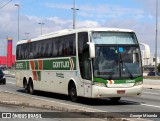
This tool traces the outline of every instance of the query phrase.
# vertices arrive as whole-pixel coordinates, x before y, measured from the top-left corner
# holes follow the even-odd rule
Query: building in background
[[[7,67],[12,67],[12,38],[8,38],[7,49]]]
[[[7,56],[0,56],[0,66],[7,67],[11,68],[10,67],[12,66],[7,66],[10,64],[7,64]],[[15,61],[16,57],[15,55],[12,55],[12,60],[11,65],[15,65]]]
[[[150,49],[149,45],[142,43],[141,44],[144,48],[143,49],[141,48],[142,61],[143,69],[143,75],[146,76],[151,72],[153,72],[155,67],[155,57],[151,56],[150,55]],[[157,64],[159,64],[160,63],[160,59],[158,56],[157,58]]]
[[[143,49],[141,49],[142,61],[142,65],[145,66],[153,66],[154,68],[155,62],[155,57],[152,57],[150,53],[150,49],[149,45],[143,43],[139,43],[145,48]],[[160,59],[158,56],[157,58],[157,64],[159,64],[160,63]]]
[[[8,68],[11,68],[15,63],[15,55],[12,55],[12,38],[8,38],[7,41],[7,56],[0,56],[0,66],[4,66]]]

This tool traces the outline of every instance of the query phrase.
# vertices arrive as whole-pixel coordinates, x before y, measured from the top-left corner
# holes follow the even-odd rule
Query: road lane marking
[[[17,83],[11,82],[6,82],[7,84],[11,84],[15,85]]]
[[[4,76],[7,78],[5,79],[16,80],[16,78],[15,78]]]
[[[142,104],[140,105],[151,107],[160,108],[160,106],[152,105],[146,104]]]
[[[156,95],[160,95],[159,93],[155,93],[147,92],[142,92],[143,95],[143,93],[147,94]]]

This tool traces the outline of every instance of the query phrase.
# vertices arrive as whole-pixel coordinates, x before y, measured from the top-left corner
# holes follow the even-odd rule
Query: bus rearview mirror
[[[89,45],[90,58],[95,58],[95,44],[91,42],[86,43]]]

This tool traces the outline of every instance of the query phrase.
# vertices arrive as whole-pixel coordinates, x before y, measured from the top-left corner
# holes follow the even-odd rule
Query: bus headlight
[[[96,86],[105,87],[107,86],[103,83],[98,82],[94,82],[95,87]]]
[[[144,83],[141,81],[138,82],[137,83],[136,81],[135,86],[142,85]]]

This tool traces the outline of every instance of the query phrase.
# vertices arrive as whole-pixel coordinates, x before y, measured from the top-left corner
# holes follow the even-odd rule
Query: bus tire
[[[3,82],[4,86],[6,84],[6,80],[4,80]]]
[[[29,82],[28,86],[29,88],[29,92],[30,94],[34,94],[34,88],[32,79],[30,79]]]
[[[69,86],[69,95],[72,102],[77,102],[78,100],[76,87],[73,81]]]
[[[29,88],[27,82],[27,80],[25,78],[23,84],[25,93],[28,93],[29,92]]]
[[[110,101],[114,103],[119,102],[121,98],[122,97],[112,97],[114,98],[110,98]]]

